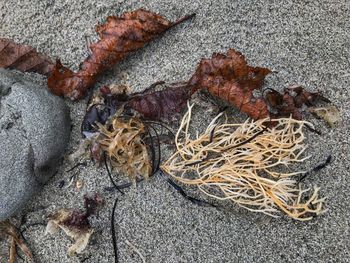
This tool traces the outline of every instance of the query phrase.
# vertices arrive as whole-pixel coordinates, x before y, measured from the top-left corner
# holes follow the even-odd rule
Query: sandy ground
[[[308,153],[314,157],[302,165],[309,168],[325,159],[328,154],[332,154],[334,160],[330,166],[309,178],[306,182],[322,186],[321,194],[327,197],[327,213],[307,223],[297,222],[283,216],[275,219],[234,207],[228,211],[199,207],[190,203],[169,187],[159,175],[129,191],[119,201],[116,213],[119,240],[120,262],[141,262],[140,258],[125,244],[126,239],[136,246],[147,262],[350,262],[349,210],[350,164],[348,156],[350,151],[349,138],[350,102],[349,98],[350,70],[349,54],[350,50],[350,2],[346,0],[310,1],[234,1],[227,0],[176,1],[62,0],[0,0],[0,35],[28,44],[53,57],[60,57],[63,63],[76,69],[87,54],[85,35],[95,41],[94,26],[104,21],[107,15],[118,14],[141,7],[158,12],[173,20],[185,14],[194,12],[198,15],[193,21],[177,27],[118,65],[103,78],[98,85],[118,82],[126,74],[134,90],[141,90],[157,80],[175,81],[188,79],[201,57],[209,56],[214,52],[223,52],[232,47],[244,53],[251,64],[268,67],[279,72],[267,78],[267,86],[280,89],[287,85],[298,83],[312,90],[321,90],[341,110],[343,121],[336,129],[329,129],[321,121],[308,117],[323,132],[323,136],[310,135]],[[91,163],[75,172],[78,178],[84,181],[84,186],[80,191],[75,188],[59,189],[58,184],[62,179],[66,180],[73,174],[65,172],[71,166],[66,160],[58,174],[28,206],[27,224],[44,222],[45,215],[62,207],[81,207],[84,192],[100,192],[106,200],[106,206],[100,214],[91,220],[96,232],[83,257],[91,256],[86,262],[114,262],[110,232],[110,209],[117,194],[103,191],[109,184],[105,170]],[[38,262],[79,262],[79,258],[69,258],[66,253],[71,242],[63,233],[53,236],[44,236],[44,227],[39,225],[29,229],[25,234]],[[86,101],[75,103],[68,102],[73,122],[72,136],[68,151],[69,154],[76,148],[80,139],[80,126],[84,113]],[[6,251],[6,242],[1,242],[2,251]],[[186,189],[192,194],[197,195],[196,189]],[[0,262],[7,262],[3,256]]]

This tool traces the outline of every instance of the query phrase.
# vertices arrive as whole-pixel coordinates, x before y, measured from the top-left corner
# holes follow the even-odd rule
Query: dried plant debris
[[[261,89],[266,76],[271,73],[270,69],[258,67],[252,67],[248,65],[245,58],[240,52],[231,49],[225,54],[214,53],[211,59],[202,59],[197,68],[195,73],[189,81],[189,85],[193,91],[202,89],[206,90],[211,94],[218,97],[231,104],[247,115],[255,120],[265,118],[287,117],[291,116],[296,119],[302,119],[301,110],[304,105],[310,106],[318,100],[330,102],[318,92],[312,93],[299,86],[288,87],[283,94],[269,88],[265,96],[255,97],[252,91]]]
[[[204,193],[213,198],[221,200],[229,200],[251,211],[260,212],[277,217],[280,211],[297,220],[309,220],[323,211],[324,198],[319,198],[319,188],[309,189],[300,189],[295,177],[303,175],[306,171],[280,172],[276,169],[295,163],[302,162],[309,157],[302,156],[306,148],[304,141],[305,137],[303,131],[304,126],[313,124],[291,118],[281,118],[272,120],[278,124],[271,128],[264,126],[269,119],[263,119],[256,121],[248,120],[242,124],[217,123],[218,117],[214,119],[205,132],[192,139],[189,132],[190,121],[192,117],[192,105],[185,115],[176,136],[176,152],[160,168],[180,182],[189,185],[195,185]]]
[[[130,94],[130,87],[125,85],[117,85],[105,86],[99,89],[90,99],[88,105],[86,114],[82,123],[82,134],[85,139],[77,151],[70,156],[71,162],[75,162],[81,157],[86,155],[86,149],[89,148],[90,155],[96,164],[100,164],[104,161],[111,180],[111,176],[109,172],[107,161],[109,161],[113,169],[117,170],[128,176],[134,182],[147,178],[158,170],[160,159],[160,140],[169,137],[163,133],[163,128],[172,135],[172,132],[164,123],[160,122],[158,118],[172,117],[179,112],[189,97],[188,92],[182,93],[185,86],[170,86],[165,89],[156,91],[155,92],[154,87],[161,83],[157,83],[149,88],[142,92]],[[161,132],[157,129],[161,127]],[[156,121],[152,120],[153,116]]]
[[[106,70],[112,67],[130,53],[139,49],[160,35],[173,26],[178,24],[194,16],[195,15],[186,16],[173,23],[167,20],[161,16],[151,12],[139,8],[138,10],[124,13],[119,17],[113,16],[109,16],[106,23],[97,26],[96,31],[101,39],[97,42],[92,44],[89,48],[91,52],[90,56],[84,61],[78,72],[74,72],[62,65],[60,61],[57,61],[54,71],[48,80],[48,85],[50,89],[54,94],[68,97],[74,100],[82,98],[85,94],[88,88],[92,87],[95,83],[98,76]]]
[[[191,95],[191,93],[186,84],[179,84],[181,85],[173,84],[175,85],[167,86],[165,89],[157,91],[149,92],[148,91],[133,95],[128,101],[127,105],[134,110],[138,112],[145,118],[155,120],[167,119],[171,119],[179,113],[185,107],[187,102]]]
[[[99,135],[96,140],[102,151],[106,153],[110,161],[113,168],[115,168],[129,176],[134,182],[138,176],[139,177],[148,178],[152,172],[152,168],[147,146],[143,139],[146,134],[146,127],[138,117],[125,118],[115,115],[107,125],[98,124],[99,128]]]
[[[156,85],[165,84],[162,82],[157,82],[143,92],[130,94],[131,88],[126,85],[118,85],[114,84],[109,87],[108,86],[104,86],[97,91],[90,100],[81,128],[83,137],[89,138],[97,133],[97,123],[104,125],[110,117],[117,113],[127,115],[132,115],[132,111],[135,111],[140,114],[143,120],[168,120],[172,119],[179,114],[186,105],[186,103],[192,94],[185,83],[165,85],[165,89],[153,90]]]
[[[110,117],[117,113],[117,111],[123,108],[128,99],[131,88],[128,86],[123,84],[119,85],[113,84],[110,86],[105,86],[101,87],[98,91],[93,94],[88,103],[87,110],[82,123],[81,130],[83,137],[88,138],[96,134],[97,130],[97,123],[104,125]]]
[[[126,109],[132,109],[140,113],[143,118],[155,120],[166,119],[171,119],[183,109],[186,103],[194,93],[200,90],[204,90],[236,107],[242,112],[255,119],[287,117],[291,116],[296,119],[301,120],[303,108],[314,106],[318,102],[325,102],[329,103],[330,101],[318,92],[310,92],[298,85],[296,85],[285,88],[283,93],[270,89],[261,90],[266,76],[272,72],[266,68],[249,66],[241,53],[231,49],[225,54],[214,53],[211,59],[202,59],[197,68],[195,73],[188,82],[182,83],[177,83],[165,85],[165,89],[154,91],[153,88],[159,84],[165,84],[162,82],[157,82],[143,92],[131,94],[122,93],[116,94],[106,91],[101,93],[104,100],[98,99],[95,103],[93,107],[89,107],[84,123],[92,129],[94,122],[99,122],[103,124],[107,119],[123,106]],[[256,89],[261,91],[259,96],[253,94]],[[83,130],[88,131],[85,126]]]
[[[16,246],[18,246],[24,254],[29,260],[33,260],[33,256],[30,250],[25,243],[19,236],[19,234],[16,228],[7,220],[5,221],[0,222],[0,234],[1,236],[5,235],[9,236],[10,240],[10,254],[9,261],[10,263],[14,263],[16,258],[17,253],[16,252]]]
[[[199,64],[195,73],[190,80],[189,83],[193,90],[205,89],[206,90],[213,95],[222,99],[233,105],[254,119],[265,118],[269,115],[267,106],[265,102],[262,98],[255,99],[252,92],[256,89],[260,89],[267,74],[272,73],[268,68],[252,67],[248,65],[243,55],[231,48],[226,54],[214,53],[211,59],[202,59]]]
[[[54,64],[49,57],[37,52],[34,48],[29,46],[16,43],[12,40],[4,38],[0,38],[0,68],[16,69],[23,72],[35,72],[40,74],[49,75],[52,71],[54,67]]]
[[[334,128],[340,121],[341,120],[340,113],[337,107],[333,106],[329,106],[327,107],[313,107],[309,109],[310,112],[314,114],[318,117],[324,119],[328,125],[332,128]]]
[[[49,216],[49,220],[46,229],[46,233],[55,234],[60,228],[71,238],[76,242],[68,249],[68,255],[72,256],[76,254],[80,254],[87,246],[90,238],[94,231],[90,225],[89,221],[89,217],[93,214],[95,214],[97,210],[103,203],[102,198],[97,194],[93,195],[95,196],[90,197],[88,196],[84,196],[85,204],[84,202],[85,211],[78,210],[72,209],[61,209]]]
[[[302,120],[302,115],[301,110],[304,105],[308,107],[314,106],[315,103],[321,101],[325,102],[330,103],[330,101],[318,92],[308,92],[302,87],[298,85],[287,87],[284,91],[284,95],[274,90],[269,90],[266,94],[266,100],[268,103],[276,112],[275,114],[270,114],[274,117],[287,117],[291,116],[295,119]]]

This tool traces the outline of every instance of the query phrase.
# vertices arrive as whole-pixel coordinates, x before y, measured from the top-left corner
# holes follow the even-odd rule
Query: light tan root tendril
[[[290,164],[303,162],[306,158],[303,154],[306,148],[304,141],[305,137],[303,131],[305,125],[313,126],[310,123],[289,118],[284,118],[272,120],[277,124],[273,127],[269,128],[263,124],[270,120],[265,119],[254,121],[248,120],[240,124],[231,124],[226,121],[222,124],[217,123],[220,114],[210,123],[205,132],[193,138],[189,133],[190,123],[193,104],[183,118],[175,139],[177,151],[160,167],[166,172],[180,182],[190,185],[195,185],[204,193],[213,198],[221,200],[229,200],[251,211],[260,212],[276,217],[280,209],[289,216],[298,220],[308,220],[322,212],[324,198],[318,198],[319,188],[309,189],[299,189],[297,181],[292,178],[306,171],[288,172],[279,172],[275,169],[284,166],[287,171]]]

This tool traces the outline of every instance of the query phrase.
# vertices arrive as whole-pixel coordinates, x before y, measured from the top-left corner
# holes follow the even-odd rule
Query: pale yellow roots
[[[267,120],[260,120],[256,121],[248,120],[240,124],[231,124],[226,121],[222,124],[216,124],[219,116],[213,120],[204,133],[192,139],[189,133],[189,128],[193,106],[189,106],[189,110],[183,118],[175,139],[177,151],[160,167],[166,172],[180,182],[190,185],[195,185],[208,196],[221,200],[230,200],[252,211],[261,212],[273,216],[278,216],[278,212],[281,210],[291,217],[298,220],[310,220],[313,216],[322,213],[324,198],[318,198],[319,188],[301,190],[294,178],[306,171],[288,172],[278,172],[275,168],[285,165],[285,170],[289,170],[288,166],[292,163],[302,162],[309,157],[302,156],[305,150],[303,128],[306,124],[312,127],[312,124],[290,118],[284,118],[273,120],[278,124],[271,128],[266,128],[264,124]]]

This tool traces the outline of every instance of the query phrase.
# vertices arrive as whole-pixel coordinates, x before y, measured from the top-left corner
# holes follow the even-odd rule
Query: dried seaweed
[[[330,106],[326,107],[313,107],[309,108],[309,111],[318,117],[324,119],[324,120],[329,126],[329,127],[333,128],[335,127],[337,123],[339,123],[341,119],[340,114],[340,113],[337,107],[333,106]]]
[[[101,39],[90,46],[91,55],[84,61],[79,71],[76,73],[65,67],[58,60],[53,72],[48,80],[48,85],[50,89],[54,94],[68,97],[74,100],[82,98],[85,94],[88,88],[92,87],[97,80],[97,77],[106,70],[112,67],[130,53],[139,49],[163,33],[170,28],[194,16],[195,15],[186,16],[173,23],[167,20],[161,16],[151,12],[141,9],[131,12],[126,12],[119,17],[113,16],[109,16],[106,23],[97,26],[96,31]]]
[[[90,238],[94,231],[90,225],[89,221],[89,217],[93,214],[95,214],[97,210],[103,204],[103,200],[97,193],[93,196],[84,196],[84,201],[85,211],[72,209],[61,209],[49,216],[49,220],[46,229],[46,233],[55,234],[60,228],[70,237],[76,242],[68,248],[68,255],[72,256],[76,254],[80,254],[87,246]]]
[[[4,38],[0,38],[0,68],[16,69],[23,72],[35,72],[40,74],[49,75],[52,71],[54,67],[54,64],[49,57],[37,52],[34,48],[29,46],[16,43],[12,40]]]
[[[185,106],[187,101],[190,97],[191,93],[186,84],[165,86],[167,88],[156,91],[151,91],[155,85],[153,83],[152,88],[148,88],[143,92],[130,94],[131,87],[124,85],[113,85],[109,87],[104,86],[92,96],[82,123],[81,129],[83,137],[89,138],[98,132],[97,125],[98,123],[104,125],[110,117],[119,112],[119,114],[133,116],[132,110],[141,114],[143,121],[148,122],[153,120],[157,121],[156,124],[163,125],[158,121],[173,119]]]
[[[237,107],[239,110],[247,114],[254,119],[265,118],[269,116],[268,108],[265,102],[262,98],[254,98],[253,91],[261,88],[265,78],[271,72],[268,68],[252,67],[248,65],[243,55],[231,48],[226,54],[214,53],[211,59],[202,59],[199,64],[194,74],[189,81],[189,86],[195,91],[203,88],[213,95],[218,97]]]
[[[23,240],[20,238],[17,229],[7,220],[5,221],[0,222],[0,234],[2,235],[6,235],[10,237],[10,256],[9,261],[10,263],[14,262],[14,261],[16,257],[16,246],[18,246],[24,254],[29,260],[33,260],[33,256],[30,250]]]
[[[286,88],[282,94],[274,90],[269,89],[266,95],[266,100],[268,103],[276,112],[275,114],[270,114],[274,117],[287,117],[291,116],[296,119],[301,120],[302,118],[302,114],[301,110],[304,105],[308,107],[314,106],[315,102],[321,101],[329,103],[330,101],[318,92],[311,92],[307,91],[302,87],[298,85],[294,85],[296,86],[291,86]]]
[[[143,139],[146,133],[146,128],[139,118],[133,117],[126,119],[117,116],[116,114],[111,121],[105,125],[98,124],[100,133],[96,141],[107,155],[113,168],[115,168],[129,176],[134,182],[138,176],[147,178],[151,175],[152,169],[147,147]]]
[[[296,220],[309,220],[322,212],[324,199],[318,197],[319,188],[309,189],[302,189],[298,187],[298,182],[292,177],[304,174],[306,171],[286,172],[277,172],[276,168],[293,163],[302,162],[309,157],[302,156],[305,150],[303,129],[306,124],[312,124],[290,118],[281,118],[272,120],[277,123],[272,129],[265,126],[267,119],[255,121],[248,120],[242,124],[216,123],[219,116],[212,121],[205,131],[192,140],[188,131],[192,113],[192,105],[185,115],[176,136],[176,143],[177,151],[160,168],[178,181],[188,185],[197,186],[202,192],[211,197],[220,200],[229,200],[249,210],[263,213],[276,217],[280,210]],[[210,143],[211,132],[215,126],[215,135]]]
[[[254,67],[248,65],[245,58],[240,52],[230,49],[226,54],[214,53],[210,59],[202,59],[197,68],[195,73],[191,78],[188,85],[192,88],[192,92],[203,89],[229,103],[237,108],[242,112],[254,119],[286,117],[291,116],[296,119],[302,119],[301,111],[304,105],[310,107],[317,101],[321,101],[330,102],[327,98],[323,97],[319,92],[311,92],[307,91],[299,85],[286,88],[283,94],[275,90],[270,89],[266,92],[265,97],[261,95],[255,97],[253,93],[256,90],[261,90],[265,77],[272,72],[268,68]]]

